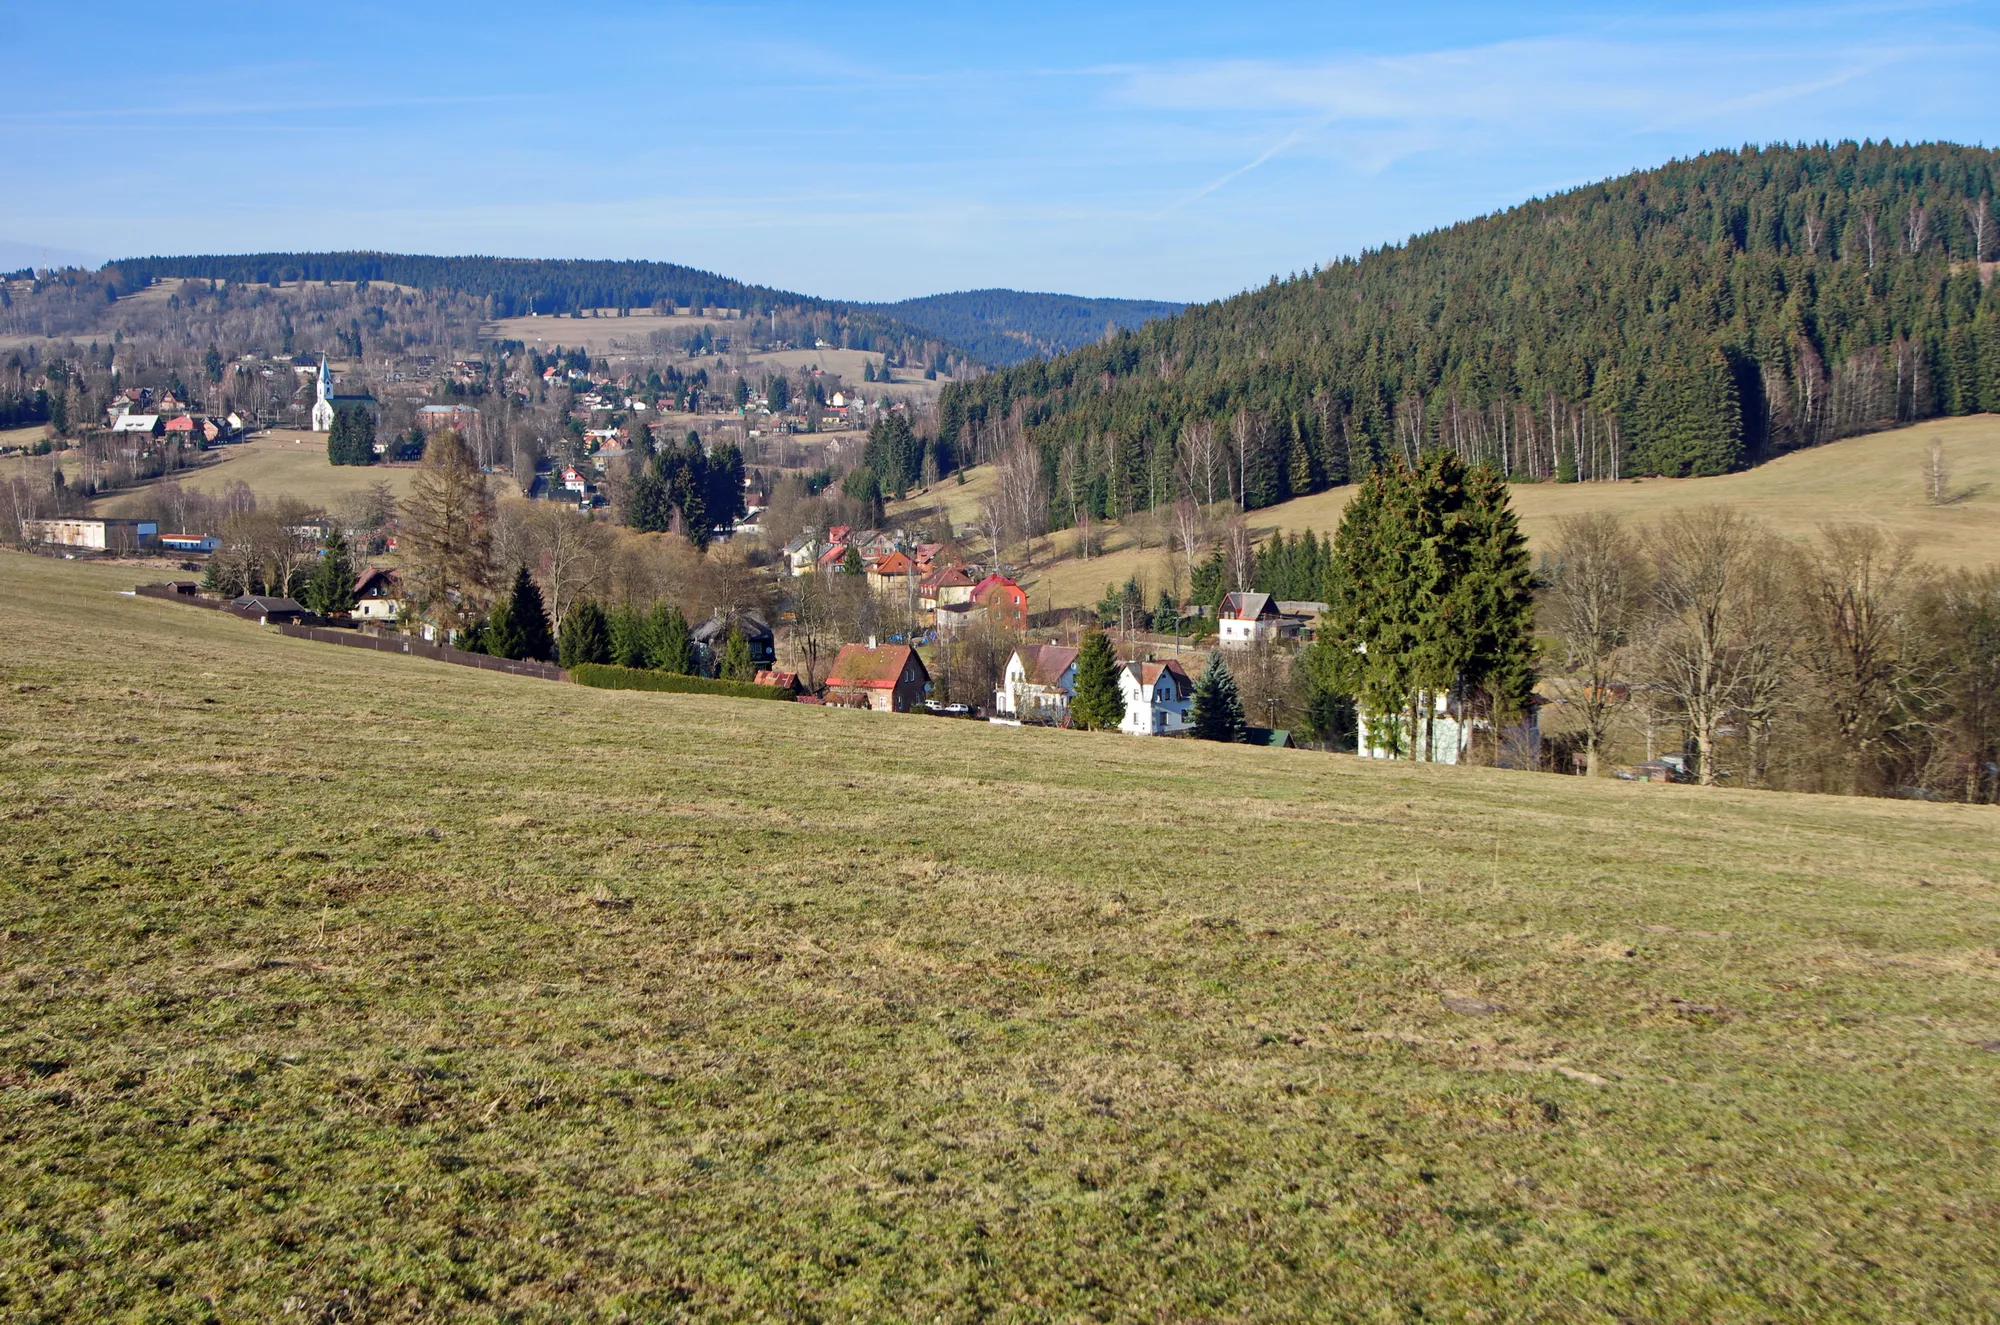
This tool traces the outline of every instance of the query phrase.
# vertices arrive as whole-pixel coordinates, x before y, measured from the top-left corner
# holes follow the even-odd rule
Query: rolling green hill
[[[562,685],[287,639],[226,615],[122,596],[131,572],[0,553],[0,1138],[0,1317],[40,1320],[1192,1319],[1987,1319],[2000,1312],[1997,1126],[2000,847],[1990,808],[1638,785]]]
[[[1040,452],[1053,522],[1071,524],[1080,508],[1113,519],[1193,488],[1256,508],[1331,488],[1387,458],[1440,444],[1529,480],[1720,474],[1825,441],[1931,416],[2000,409],[2000,291],[1993,288],[1995,153],[1956,145],[1847,144],[1719,152],[1540,199],[1186,311],[1045,363],[1028,363],[945,391],[940,440],[960,460],[988,459],[1020,429]],[[1175,454],[1185,428],[1207,423],[1221,435],[1213,456]]]

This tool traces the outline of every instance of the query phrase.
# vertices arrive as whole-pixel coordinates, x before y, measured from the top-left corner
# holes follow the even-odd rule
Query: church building
[[[319,363],[315,401],[311,415],[311,429],[316,432],[331,433],[337,411],[345,409],[364,409],[379,422],[379,404],[372,394],[334,394],[330,370],[326,357],[322,355]]]

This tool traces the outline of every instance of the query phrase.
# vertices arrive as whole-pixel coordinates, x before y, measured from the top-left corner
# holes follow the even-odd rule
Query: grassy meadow
[[[407,497],[419,468],[414,465],[333,466],[327,459],[327,434],[298,430],[272,430],[240,444],[214,448],[211,460],[196,469],[170,476],[188,489],[214,492],[236,481],[244,482],[263,500],[289,495],[315,506],[329,505],[342,495],[386,481],[397,498]],[[102,516],[126,515],[144,502],[144,485],[112,494],[93,504],[93,513]]]
[[[122,596],[131,570],[0,556],[0,1318],[27,1321],[870,1319],[980,1320],[1971,1320],[2000,1316],[2000,824],[1992,809],[1621,784],[555,684],[286,639],[226,615]]]
[[[1678,510],[1712,503],[1736,506],[1785,537],[1810,538],[1822,523],[1861,520],[1913,538],[1920,558],[1950,567],[1983,567],[2000,562],[2000,416],[1980,415],[1929,421],[1909,428],[1851,438],[1788,455],[1741,473],[1702,479],[1647,479],[1608,484],[1523,484],[1512,487],[1513,503],[1531,543],[1551,534],[1559,516],[1606,510],[1645,524]],[[1136,574],[1158,587],[1167,570],[1160,532],[1149,533],[1140,549],[1139,530],[1129,525],[1106,532],[1103,555],[1085,562],[1076,556],[1075,531],[1061,531],[1039,543],[1024,573],[1036,610],[1087,605],[1102,597],[1105,586]],[[1343,487],[1252,512],[1249,522],[1257,532],[1333,532],[1353,488]],[[993,479],[992,466],[981,466],[960,486],[947,482],[895,508],[901,514],[944,505],[955,522],[973,521]],[[1925,475],[1931,439],[1941,439],[1951,476],[1951,501],[1935,506],[1926,500]]]

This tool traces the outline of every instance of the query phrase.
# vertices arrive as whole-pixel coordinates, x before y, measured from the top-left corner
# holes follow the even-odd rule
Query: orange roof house
[[[1025,592],[1014,580],[997,574],[990,574],[972,589],[971,600],[986,608],[989,620],[995,624],[1017,631],[1025,631],[1028,624],[1028,600]]]
[[[826,701],[852,707],[863,707],[886,712],[907,712],[921,706],[930,681],[926,667],[914,649],[906,645],[882,646],[848,644],[841,649],[825,681]]]

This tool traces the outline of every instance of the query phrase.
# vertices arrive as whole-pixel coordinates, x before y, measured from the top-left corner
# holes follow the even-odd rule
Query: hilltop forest
[[[1178,313],[1184,305],[1157,301],[1085,297],[998,289],[983,289],[922,297],[865,307],[922,328],[991,365],[1010,365],[1034,358],[1065,353],[1100,340],[1110,328],[1135,329],[1149,321]]]
[[[742,282],[682,265],[647,261],[517,259],[480,256],[436,256],[365,252],[279,253],[130,258],[107,264],[98,275],[122,294],[164,278],[193,278],[249,286],[296,281],[389,283],[425,291],[446,291],[485,300],[487,317],[576,314],[588,309],[731,308],[759,318],[775,313],[799,337],[819,336],[831,343],[862,350],[901,350],[905,342],[926,340],[922,330],[879,312]]]
[[[1047,361],[1028,363],[945,389],[935,450],[957,464],[999,458],[1033,474],[1012,484],[1057,523],[1120,516],[1189,495],[1259,507],[1358,478],[1385,460],[1441,445],[1468,461],[1491,461],[1517,481],[1721,474],[1800,447],[1932,416],[2000,409],[2000,288],[1993,287],[1995,152],[1955,145],[1845,144],[1717,152],[1521,205],[1198,307]]]

